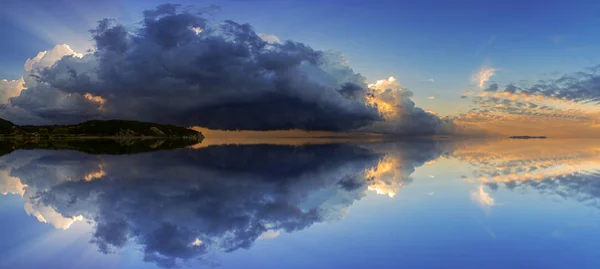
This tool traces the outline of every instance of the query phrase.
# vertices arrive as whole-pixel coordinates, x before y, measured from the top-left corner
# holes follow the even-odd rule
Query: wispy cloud
[[[500,69],[498,69],[491,67],[482,67],[482,68],[472,75],[472,82],[476,85],[481,89],[483,89],[485,85],[485,83],[489,81],[494,74]]]

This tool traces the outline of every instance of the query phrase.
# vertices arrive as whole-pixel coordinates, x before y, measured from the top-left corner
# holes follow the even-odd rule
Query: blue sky
[[[94,27],[96,21],[106,17],[115,18],[127,25],[134,27],[141,17],[141,11],[166,2],[199,7],[213,5],[222,7],[214,15],[216,20],[228,19],[252,24],[257,32],[277,35],[282,40],[290,39],[305,43],[316,49],[342,51],[354,69],[364,75],[371,82],[393,76],[405,87],[414,92],[413,100],[422,108],[435,111],[445,116],[466,111],[470,106],[470,100],[460,100],[460,95],[472,86],[471,75],[483,66],[493,67],[497,70],[490,82],[506,83],[530,82],[578,71],[600,63],[600,41],[597,34],[600,19],[597,15],[600,5],[598,1],[531,1],[419,1],[374,0],[370,1],[348,0],[301,1],[297,0],[280,1],[276,0],[174,1],[157,0],[145,1],[126,1],[110,0],[88,1],[63,0],[51,1],[34,0],[28,1],[7,0],[0,4],[0,36],[11,37],[0,45],[0,78],[15,79],[21,76],[23,61],[62,42],[68,44],[76,51],[81,52],[91,47],[87,30]]]

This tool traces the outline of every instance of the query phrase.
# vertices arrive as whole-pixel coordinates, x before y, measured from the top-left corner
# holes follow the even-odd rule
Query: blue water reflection
[[[600,195],[598,147],[594,141],[522,141],[500,140],[488,141],[411,140],[393,142],[299,145],[220,145],[124,155],[98,155],[66,150],[18,150],[0,157],[0,211],[3,239],[0,245],[0,268],[83,268],[153,268],[176,267],[269,268],[596,268],[600,263],[596,250],[600,248],[600,214],[597,201]]]

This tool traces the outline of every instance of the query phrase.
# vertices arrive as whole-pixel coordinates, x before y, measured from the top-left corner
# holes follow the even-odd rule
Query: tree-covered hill
[[[145,137],[200,139],[204,138],[201,133],[194,130],[178,126],[135,121],[121,120],[94,120],[72,125],[57,125],[35,126],[31,125],[21,126],[16,125],[6,120],[0,119],[0,137],[37,137],[41,139],[52,138],[102,137],[113,137],[122,138]]]

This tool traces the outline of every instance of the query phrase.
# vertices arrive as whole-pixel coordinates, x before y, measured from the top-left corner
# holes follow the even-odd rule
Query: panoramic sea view
[[[600,0],[507,0],[503,1],[437,0],[0,0],[0,269],[150,269],[177,268],[268,269],[599,269],[600,263]]]

